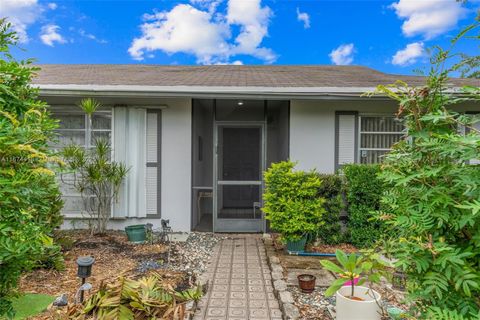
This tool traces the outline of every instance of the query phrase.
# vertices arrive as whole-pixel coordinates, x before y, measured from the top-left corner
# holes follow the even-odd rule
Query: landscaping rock
[[[277,280],[283,279],[283,273],[279,272],[272,272],[272,278],[274,281]]]
[[[269,258],[271,264],[280,264],[280,259],[278,258],[279,257],[273,256]]]
[[[300,314],[297,307],[296,307],[292,304],[284,304],[284,306],[283,306],[285,318],[291,320],[295,320],[300,318]]]
[[[279,292],[279,297],[280,301],[284,304],[293,304],[294,302],[293,297],[291,293],[287,291],[283,291]]]
[[[273,284],[275,289],[278,291],[285,291],[287,288],[287,283],[285,281],[281,280],[275,280]]]
[[[274,272],[283,273],[283,269],[279,264],[273,263],[272,262],[271,267],[272,272]]]
[[[213,253],[213,249],[220,240],[228,238],[211,233],[204,233],[192,232],[188,234],[175,234],[170,245],[169,253],[162,254],[157,260],[151,259],[139,262],[137,266],[137,270],[142,273],[152,269],[167,269],[186,272],[188,274],[198,276],[206,271],[208,262]]]
[[[60,307],[66,306],[68,303],[68,295],[66,294],[62,294],[55,299],[53,303],[53,306]]]

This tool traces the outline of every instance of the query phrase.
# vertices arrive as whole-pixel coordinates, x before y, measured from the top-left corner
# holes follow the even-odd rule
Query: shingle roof
[[[424,81],[423,77],[386,74],[367,67],[357,66],[338,66],[322,65],[300,66],[289,65],[251,66],[236,66],[230,65],[216,66],[175,66],[153,65],[72,65],[47,64],[39,65],[42,69],[33,83],[41,85],[127,85],[150,86],[204,86],[211,87],[215,86],[238,87],[373,87],[379,84],[388,84],[400,79],[412,85],[421,85]],[[456,85],[472,83],[465,80],[454,79],[450,82]]]

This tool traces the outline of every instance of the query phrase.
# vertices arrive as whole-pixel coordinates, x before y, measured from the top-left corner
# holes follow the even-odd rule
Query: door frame
[[[233,182],[224,181],[221,185],[260,185],[260,192],[263,196],[264,188],[263,172],[266,170],[266,152],[267,130],[266,121],[218,121],[214,120],[213,135],[213,213],[212,211],[213,232],[265,232],[266,225],[264,216],[261,211],[261,219],[218,219],[218,188],[219,184],[218,177],[218,133],[219,127],[241,127],[239,128],[257,127],[261,127],[261,174],[260,181],[231,181]],[[263,200],[260,196],[260,202],[263,207]]]

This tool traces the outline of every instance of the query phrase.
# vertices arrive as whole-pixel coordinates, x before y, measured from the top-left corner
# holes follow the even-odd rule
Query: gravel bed
[[[168,269],[185,272],[190,275],[194,276],[198,276],[206,271],[206,266],[212,254],[213,249],[218,242],[229,237],[210,233],[205,233],[191,232],[185,242],[171,242],[170,255],[167,252],[160,255],[155,259],[150,259],[138,262],[137,270],[140,272],[145,272],[151,269]]]
[[[318,288],[315,289],[315,291],[309,294],[307,293],[302,293],[296,286],[290,286],[286,289],[291,292],[294,299],[294,303],[300,311],[301,316],[300,320],[332,320],[328,313],[327,308],[330,306],[334,308],[335,304],[335,297],[330,297],[326,298],[324,295],[325,290]]]
[[[330,313],[326,310],[329,308],[335,309],[336,300],[335,295],[330,297],[325,297],[324,294],[326,288],[316,288],[314,292],[310,294],[300,292],[299,287],[289,286],[287,290],[291,292],[294,299],[294,303],[298,308],[301,314],[301,320],[332,320]],[[397,307],[405,310],[405,306],[400,303],[401,295],[397,292],[395,292],[386,286],[380,288],[376,286],[375,290],[379,291],[382,296],[382,303],[384,307],[384,311],[391,307]],[[384,319],[390,319],[387,315]]]

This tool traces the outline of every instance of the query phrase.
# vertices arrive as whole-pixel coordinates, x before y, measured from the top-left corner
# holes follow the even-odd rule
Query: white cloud
[[[426,39],[431,39],[450,30],[456,26],[458,21],[464,16],[466,9],[462,7],[462,3],[452,0],[400,0],[391,5],[398,17],[405,20],[402,26],[402,30],[404,35],[409,37],[417,35],[421,35]]]
[[[58,25],[51,24],[50,24],[43,26],[41,29],[41,33],[40,38],[42,42],[46,45],[51,46],[53,47],[55,42],[62,44],[67,42],[66,41],[62,35],[57,32],[61,29]]]
[[[252,55],[258,58],[262,59],[268,63],[273,63],[277,57],[271,49],[259,47],[264,38],[268,35],[268,26],[273,13],[269,7],[261,7],[261,0],[251,0],[247,1],[243,0],[229,0],[227,12],[227,20],[229,24],[240,25],[242,29],[234,41],[237,45],[232,48],[232,54],[245,54]]]
[[[29,25],[33,24],[39,17],[42,11],[40,6],[37,0],[1,0],[1,8],[0,17],[7,17],[8,21],[12,24],[12,29],[18,33],[19,41],[24,43],[28,41],[27,29]]]
[[[59,7],[58,6],[56,3],[50,2],[52,3],[48,3],[47,6],[50,10],[55,10]]]
[[[243,62],[239,60],[236,60],[232,62],[218,62],[214,64],[216,65],[243,65]]]
[[[297,20],[301,22],[303,22],[304,28],[306,29],[310,28],[310,17],[308,13],[304,12],[300,12],[300,10],[297,6],[296,13],[297,11]]]
[[[141,26],[142,36],[134,39],[128,51],[133,58],[137,60],[142,60],[144,53],[159,50],[165,51],[166,53],[171,54],[178,52],[183,52],[195,55],[200,63],[211,63],[215,56],[227,56],[228,50],[228,45],[224,40],[229,33],[227,25],[213,22],[211,13],[199,10],[187,4],[181,4],[174,7],[170,12],[163,12],[145,16],[146,22]]]
[[[218,6],[224,0],[190,0],[190,4],[191,3],[194,5],[196,5],[202,8],[206,8],[211,12],[215,12]]]
[[[94,34],[88,33],[84,30],[83,29],[79,29],[78,32],[80,35],[81,36],[90,40],[92,40],[102,44],[106,44],[107,42],[106,40],[97,38]]]
[[[423,42],[415,42],[409,44],[403,49],[396,52],[392,59],[392,64],[402,66],[410,65],[416,62],[418,58],[425,56],[425,51]]]
[[[262,7],[259,0],[228,0],[226,15],[216,11],[221,0],[190,0],[192,4],[178,4],[172,10],[151,14],[144,14],[144,22],[141,26],[142,35],[133,40],[128,52],[135,60],[143,60],[146,53],[160,50],[170,54],[181,52],[194,55],[200,64],[228,63],[231,57],[241,54],[254,56],[270,63],[276,59],[275,53],[269,48],[261,47],[261,43],[268,33],[268,25],[272,13],[268,7]],[[232,25],[238,25],[240,30],[232,42]],[[194,4],[200,5],[200,9],[193,6]]]
[[[355,52],[355,48],[353,43],[349,43],[351,44],[343,44],[341,45],[337,48],[331,51],[329,55],[333,64],[337,65],[348,65],[352,63],[353,61],[353,55]]]

